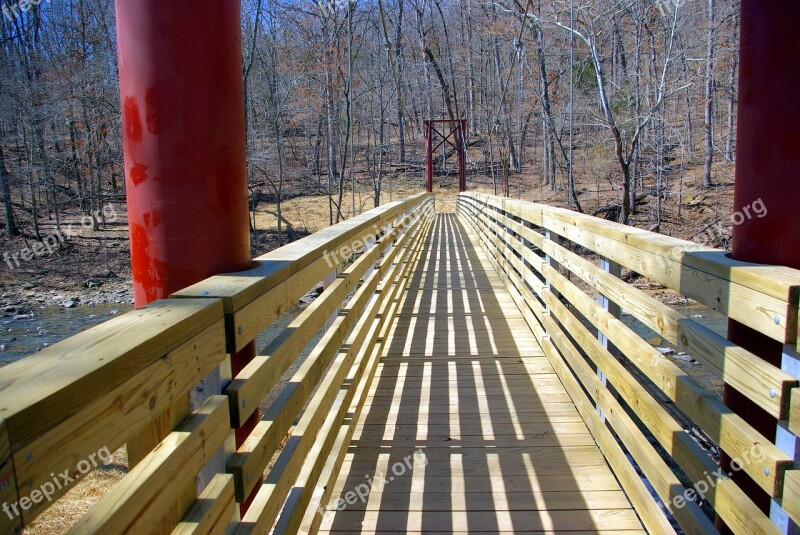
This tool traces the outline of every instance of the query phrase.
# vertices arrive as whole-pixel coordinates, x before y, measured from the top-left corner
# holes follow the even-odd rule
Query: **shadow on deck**
[[[426,240],[424,252],[410,282],[335,489],[333,497],[342,497],[338,512],[329,512],[320,530],[341,533],[497,532],[641,530],[642,526],[583,421],[514,302],[482,252],[454,214],[439,214]],[[363,497],[363,483],[372,484],[370,495]]]

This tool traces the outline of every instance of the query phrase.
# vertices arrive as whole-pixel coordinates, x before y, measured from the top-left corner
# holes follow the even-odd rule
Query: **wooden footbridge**
[[[485,195],[459,194],[457,213],[436,213],[433,196],[424,194],[393,202],[255,259],[250,271],[217,276],[92,329],[0,370],[0,533],[18,533],[95,468],[97,452],[127,447],[150,451],[70,530],[74,533],[475,533],[711,533],[724,523],[733,533],[786,533],[800,517],[800,480],[793,439],[800,430],[800,389],[795,375],[769,364],[621,279],[622,268],[680,293],[757,330],[783,346],[785,363],[796,358],[800,272],[786,268],[734,262],[721,251],[552,207]],[[620,315],[628,314],[695,359],[779,422],[779,436],[765,436],[633,331]],[[231,370],[230,358],[325,278],[326,289],[241,370]],[[735,461],[734,470],[720,470],[705,441],[695,441],[698,428]],[[753,488],[771,498],[771,512],[763,513]]]

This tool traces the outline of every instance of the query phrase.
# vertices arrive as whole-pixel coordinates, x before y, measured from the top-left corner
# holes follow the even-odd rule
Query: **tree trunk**
[[[726,146],[726,161],[733,162],[735,158],[734,143],[735,133],[734,120],[736,113],[736,106],[735,102],[737,89],[737,81],[738,55],[734,53],[731,62],[729,74],[729,88],[727,116],[727,126],[728,136]],[[734,46],[737,46],[737,40],[734,36]]]
[[[6,225],[6,232],[9,237],[15,236],[19,234],[15,219],[11,200],[10,181],[10,174],[6,168],[2,146],[0,146],[0,192],[2,195]]]
[[[501,96],[501,112],[503,115],[503,125],[509,152],[509,167],[517,169],[517,160],[516,151],[510,125],[510,116],[507,99],[504,98],[505,92],[505,88],[501,73],[500,64],[499,45],[497,37],[493,35],[492,39],[493,43],[493,50],[495,66],[495,73]]]
[[[705,103],[705,164],[702,185],[703,188],[710,188],[712,185],[711,173],[712,175],[713,153],[713,130],[712,126],[713,116],[713,77],[714,55],[714,0],[708,0],[708,22],[707,45],[706,68]]]
[[[402,49],[401,45],[402,31],[402,24],[404,9],[404,0],[398,0],[398,18],[396,26],[395,39],[395,50],[394,48],[395,62],[397,67],[396,88],[398,103],[397,115],[398,125],[399,161],[403,165],[406,161],[405,136],[405,125],[404,108],[402,96],[402,86],[400,82],[403,73],[402,64]],[[380,128],[383,129],[383,121]]]

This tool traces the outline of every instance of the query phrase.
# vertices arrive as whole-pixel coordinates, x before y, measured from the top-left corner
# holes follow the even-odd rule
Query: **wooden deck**
[[[341,497],[340,511],[326,513],[320,531],[340,533],[463,533],[560,532],[644,533],[642,525],[567,393],[505,287],[471,233],[453,214],[439,214],[427,238],[426,248],[407,291],[334,490],[334,499]]]

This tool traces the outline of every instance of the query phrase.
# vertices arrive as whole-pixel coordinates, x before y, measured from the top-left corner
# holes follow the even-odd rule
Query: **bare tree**
[[[714,77],[714,10],[715,4],[714,0],[708,0],[708,18],[707,41],[706,64],[704,134],[705,132],[705,163],[702,186],[709,189],[712,185],[712,177],[713,151],[714,147],[713,138],[713,123]]]
[[[675,6],[673,12],[664,15],[666,41],[658,76],[654,83],[654,96],[648,104],[648,109],[625,120],[619,119],[617,111],[612,107],[609,95],[609,84],[600,50],[600,30],[606,19],[619,16],[624,7],[624,2],[614,2],[611,6],[597,14],[593,12],[592,6],[584,6],[579,10],[580,16],[575,20],[582,28],[573,28],[557,21],[550,21],[533,14],[526,15],[539,23],[549,24],[569,32],[586,46],[593,67],[599,102],[605,127],[610,131],[614,144],[615,159],[622,175],[622,185],[620,221],[627,224],[635,210],[635,203],[631,203],[632,180],[631,165],[645,128],[649,125],[668,97],[681,88],[671,90],[668,86],[668,76],[670,67],[674,59],[673,50],[677,29],[679,5]]]
[[[10,175],[6,167],[2,146],[0,143],[0,192],[2,195],[5,217],[6,234],[10,237],[18,235],[19,231],[16,224],[13,211],[10,187]]]

